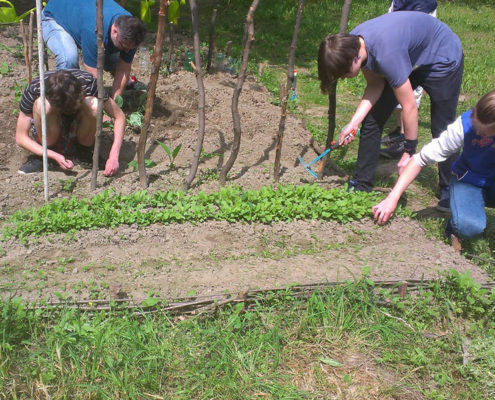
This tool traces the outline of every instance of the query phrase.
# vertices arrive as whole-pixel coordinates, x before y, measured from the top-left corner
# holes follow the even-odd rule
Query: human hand
[[[390,196],[387,196],[383,201],[376,205],[372,207],[372,212],[374,216],[374,221],[380,225],[384,225],[388,220],[395,210],[397,206],[398,202]]]
[[[397,165],[398,169],[398,174],[401,175],[403,171],[409,162],[412,158],[412,157],[409,153],[405,152],[404,152],[402,156]]]
[[[119,168],[119,164],[118,160],[113,160],[109,158],[106,163],[105,165],[105,169],[103,174],[106,176],[112,176],[116,174],[118,172]]]
[[[58,152],[55,157],[54,156],[55,161],[59,164],[60,168],[64,170],[68,170],[72,169],[74,165],[72,161],[68,159],[66,159],[62,154],[58,154]]]
[[[340,133],[339,138],[339,142],[338,140],[339,145],[346,145],[352,142],[355,138],[355,134],[357,131],[357,127],[355,127],[350,124],[349,124],[344,127]]]

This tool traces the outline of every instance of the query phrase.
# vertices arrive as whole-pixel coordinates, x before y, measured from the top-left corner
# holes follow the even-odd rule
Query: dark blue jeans
[[[453,176],[450,182],[450,206],[452,214],[445,232],[454,234],[460,238],[473,238],[483,233],[486,227],[486,218],[485,207],[495,208],[495,186],[488,188],[482,188],[457,180],[457,177]]]
[[[386,83],[383,92],[362,123],[356,167],[353,178],[360,190],[370,191],[373,187],[373,181],[378,163],[381,143],[381,137],[384,125],[394,110],[398,103],[391,87]],[[437,137],[456,119],[457,105],[462,81],[463,67],[463,59],[458,68],[448,75],[440,78],[430,77],[419,69],[413,71],[409,77],[412,87],[422,86],[429,96],[431,105],[431,133],[433,138]],[[457,158],[458,154],[453,154],[445,161],[439,164],[439,189],[448,188],[451,175],[451,164]]]

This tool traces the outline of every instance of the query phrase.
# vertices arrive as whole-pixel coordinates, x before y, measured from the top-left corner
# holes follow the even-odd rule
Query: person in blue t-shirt
[[[422,12],[410,11],[399,11],[385,14],[360,24],[348,34],[338,34],[327,36],[320,45],[318,56],[318,74],[322,92],[327,92],[331,82],[340,78],[353,78],[362,71],[367,84],[362,98],[351,120],[341,133],[339,140],[340,144],[346,144],[354,139],[350,133],[362,124],[357,163],[353,178],[348,181],[348,190],[369,191],[373,189],[373,181],[378,162],[383,126],[398,103],[402,105],[405,140],[404,152],[398,164],[399,174],[416,151],[418,128],[418,110],[412,90],[420,84],[429,95],[431,104],[431,134],[436,138],[455,118],[463,71],[463,54],[460,40],[446,24]],[[440,201],[436,207],[447,212],[449,203],[450,166],[456,155],[454,155],[439,165]]]
[[[85,69],[96,77],[97,58],[96,19],[96,1],[64,0],[50,0],[42,12],[42,23],[43,39],[56,58],[56,69],[79,69],[79,63],[78,47],[80,48]],[[118,4],[111,0],[104,0],[103,5],[103,38],[105,53],[105,63],[104,70],[114,73],[114,81],[112,87],[112,95],[114,99],[123,92],[130,78],[131,66],[136,49],[143,40],[145,35],[145,26],[139,18],[133,16]]]
[[[429,14],[433,13],[437,8],[437,0],[392,0],[390,7],[390,12],[401,11],[418,11],[423,12]]]
[[[483,232],[486,227],[486,220],[485,207],[495,207],[495,89],[481,97],[472,110],[465,112],[438,137],[424,147],[419,153],[414,155],[409,161],[393,189],[384,200],[372,208],[375,220],[380,224],[385,224],[393,213],[402,194],[408,186],[416,177],[425,165],[443,161],[463,148],[462,152],[452,165],[450,187],[450,206],[452,214],[446,226],[446,235],[452,239],[452,244],[456,243],[458,238],[474,238]]]

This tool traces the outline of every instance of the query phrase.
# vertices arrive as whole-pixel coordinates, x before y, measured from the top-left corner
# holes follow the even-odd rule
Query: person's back
[[[400,11],[418,11],[423,12],[429,14],[436,10],[437,6],[437,0],[393,0],[391,4],[390,10],[391,12]]]

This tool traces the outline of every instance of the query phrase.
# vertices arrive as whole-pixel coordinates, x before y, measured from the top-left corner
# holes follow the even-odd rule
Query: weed
[[[59,183],[61,184],[61,190],[65,192],[72,193],[76,185],[76,182],[74,178],[69,178],[65,179],[59,179]]]
[[[138,164],[137,160],[134,160],[130,162],[129,161],[128,166],[132,167],[134,172],[137,172],[138,170]],[[155,162],[149,159],[145,159],[145,167],[147,168],[151,168],[157,165]]]
[[[169,166],[172,170],[174,167],[174,162],[181,148],[181,144],[178,145],[172,150],[163,142],[157,139],[157,142],[166,153],[169,158]]]

